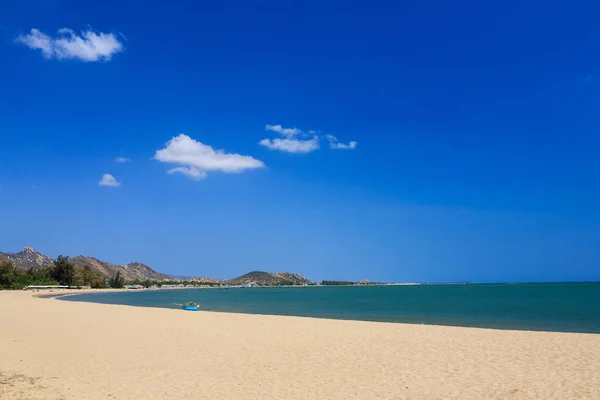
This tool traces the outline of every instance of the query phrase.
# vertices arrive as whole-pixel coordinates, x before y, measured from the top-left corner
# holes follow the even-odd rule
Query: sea
[[[58,298],[64,301],[77,301],[147,307],[181,309],[181,304],[192,301],[200,304],[200,310],[219,312],[279,315],[351,320],[506,329],[567,332],[600,333],[600,283],[519,283],[509,284],[401,285],[367,286],[340,286],[249,288],[216,288],[149,290],[83,294]]]

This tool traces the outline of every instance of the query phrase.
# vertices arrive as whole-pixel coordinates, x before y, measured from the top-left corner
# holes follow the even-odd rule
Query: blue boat
[[[196,311],[199,309],[199,305],[196,303],[190,302],[182,306],[183,311],[184,310],[191,311]]]

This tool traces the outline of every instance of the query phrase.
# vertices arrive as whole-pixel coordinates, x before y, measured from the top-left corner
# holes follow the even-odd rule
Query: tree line
[[[104,288],[108,287],[121,288],[125,284],[124,280],[119,272],[112,278],[107,281],[98,271],[92,270],[88,265],[81,268],[76,268],[67,256],[59,255],[56,260],[53,260],[53,265],[48,267],[35,268],[31,268],[25,271],[18,270],[12,261],[8,259],[0,260],[0,289],[14,289],[19,290],[30,285],[59,285],[79,287],[85,286],[89,286],[93,288]]]
[[[221,286],[221,283],[209,281],[187,281],[183,280],[177,281],[167,281],[145,280],[133,280],[135,281],[128,282],[128,284],[135,285],[143,286],[145,288],[156,287],[160,288],[164,285],[177,285],[192,286],[196,287],[199,286],[203,286],[216,287]]]
[[[20,290],[27,286],[34,285],[32,286],[60,285],[74,287],[79,287],[88,286],[92,288],[122,288],[126,282],[120,271],[119,271],[111,278],[107,280],[104,276],[97,271],[92,269],[87,265],[81,268],[76,267],[70,260],[69,257],[60,255],[53,262],[52,266],[47,267],[33,268],[23,271],[16,268],[11,260],[5,259],[0,261],[0,289],[7,289]],[[219,286],[219,284],[214,282],[164,281],[157,281],[145,280],[143,281],[137,281],[127,282],[129,284],[136,285],[140,285],[146,288],[153,287],[160,287],[164,284],[182,284],[188,286]]]
[[[382,282],[377,282],[361,281],[357,282],[349,281],[341,281],[323,280],[320,285],[331,286],[342,286],[363,285],[371,285],[369,286],[378,285],[382,285],[386,284]]]

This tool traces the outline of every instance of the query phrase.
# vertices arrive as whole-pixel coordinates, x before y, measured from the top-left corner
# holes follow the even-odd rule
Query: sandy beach
[[[81,303],[38,298],[27,292],[0,292],[0,398],[4,400],[55,399],[439,399],[600,399],[600,335],[509,331],[287,317],[196,312]]]

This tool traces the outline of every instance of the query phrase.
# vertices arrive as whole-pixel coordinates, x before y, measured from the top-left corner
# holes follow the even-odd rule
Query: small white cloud
[[[339,142],[335,136],[328,134],[322,135],[318,132],[314,130],[310,130],[306,132],[296,128],[284,128],[280,125],[266,125],[265,130],[276,132],[287,137],[271,139],[267,138],[260,141],[258,144],[273,150],[294,153],[308,153],[320,149],[319,140],[324,139],[328,140],[330,149],[354,149],[358,146],[356,141],[352,141],[346,144]],[[295,138],[296,135],[305,138],[311,136],[313,138],[303,140]]]
[[[287,137],[291,137],[301,133],[301,130],[300,130],[296,128],[283,128],[282,125],[271,125],[267,124],[264,130],[271,131],[278,133]]]
[[[358,146],[356,141],[351,141],[347,144],[339,142],[337,138],[334,136],[329,134],[324,136],[330,142],[329,145],[331,149],[354,149]]]
[[[117,157],[116,159],[115,157],[115,162],[120,163],[124,163],[132,161],[128,158],[122,157]]]
[[[16,41],[32,49],[36,49],[41,51],[45,58],[68,59],[76,59],[87,62],[102,61],[109,61],[114,54],[123,51],[124,47],[115,34],[97,33],[91,30],[83,31],[80,36],[72,30],[67,28],[60,29],[57,36],[53,38],[43,33],[37,29],[33,28],[29,34],[17,36]]]
[[[21,35],[17,37],[16,41],[29,47],[32,49],[40,49],[46,58],[51,58],[54,54],[54,44],[52,39],[48,36],[42,33],[38,30],[34,28],[35,29],[31,29],[30,33],[26,35]]]
[[[283,128],[282,125],[272,125],[266,124],[265,130],[278,133],[286,137],[272,139],[266,138],[260,141],[259,145],[263,146],[271,150],[275,150],[292,153],[308,153],[319,149],[319,138],[312,129],[309,133],[314,136],[310,139],[302,140],[293,137],[299,135],[306,137],[308,135],[297,128]]]
[[[341,143],[340,142],[334,143],[330,143],[330,148],[333,149],[354,149],[357,147],[357,143],[356,141],[352,141],[347,144]]]
[[[239,173],[249,169],[264,168],[264,163],[250,156],[246,156],[230,153],[226,153],[222,150],[215,150],[210,146],[195,140],[184,134],[181,134],[168,141],[165,148],[156,151],[154,158],[159,161],[167,163],[178,164],[181,166],[169,170],[168,174],[180,173],[197,180],[203,179],[206,175],[206,171],[220,171],[226,173]]]
[[[180,173],[184,175],[189,177],[194,180],[200,180],[204,179],[207,175],[206,172],[203,171],[195,167],[178,167],[170,169],[166,172],[169,174]]]
[[[101,186],[107,186],[116,187],[121,185],[121,183],[116,180],[111,174],[104,174],[99,182],[100,187]]]
[[[259,145],[263,146],[271,150],[276,150],[284,152],[295,153],[308,153],[319,149],[319,140],[318,136],[314,136],[312,139],[308,140],[288,139],[289,138],[283,139],[278,138],[274,139],[264,139],[259,142]]]

